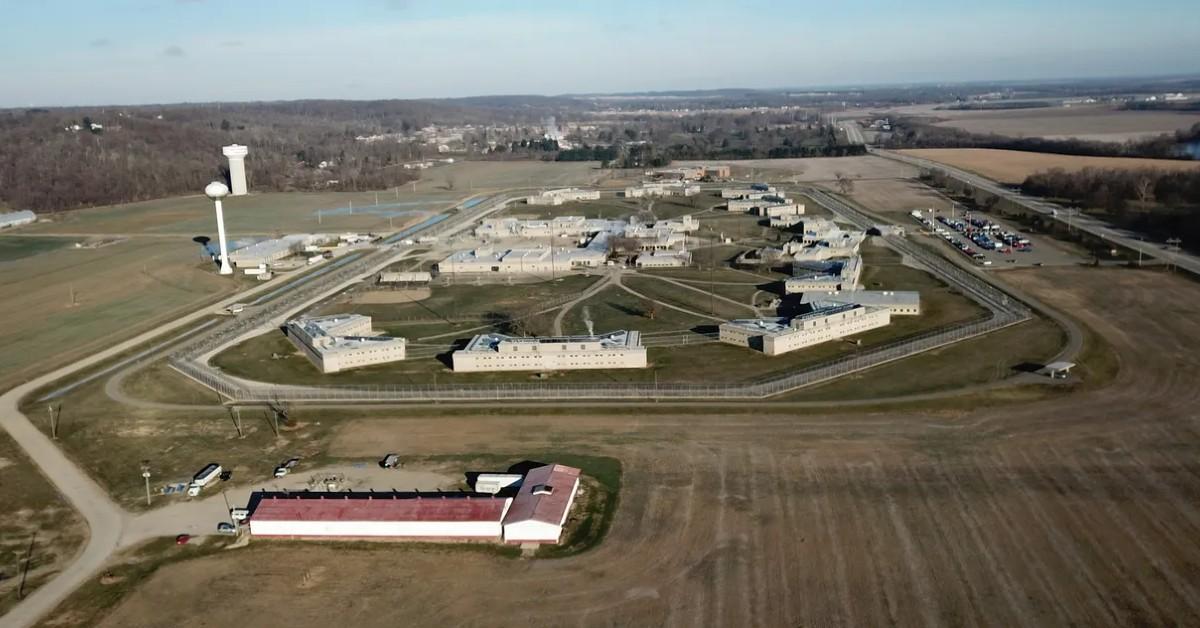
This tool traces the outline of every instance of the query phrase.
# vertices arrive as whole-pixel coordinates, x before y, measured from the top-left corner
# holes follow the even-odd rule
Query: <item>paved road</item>
[[[1104,222],[1040,199],[1028,196],[973,173],[938,162],[875,148],[867,149],[872,154],[928,169],[942,172],[951,177],[994,194],[1044,216],[1048,217],[1095,236],[1118,244],[1124,247],[1173,264],[1194,274],[1200,275],[1200,257],[1186,253],[1168,250],[1162,245],[1143,240],[1139,234],[1117,229]]]

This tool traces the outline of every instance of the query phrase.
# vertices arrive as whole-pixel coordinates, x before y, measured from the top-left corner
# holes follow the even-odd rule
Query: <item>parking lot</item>
[[[935,214],[930,210],[915,210],[909,215],[922,226],[921,232],[941,240],[982,267],[994,269],[1001,268],[1079,264],[1086,260],[1071,253],[1049,239],[1024,232],[1021,227],[985,214],[968,212],[951,215]]]

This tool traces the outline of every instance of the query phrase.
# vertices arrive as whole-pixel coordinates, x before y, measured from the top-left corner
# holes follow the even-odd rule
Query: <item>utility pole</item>
[[[54,408],[52,404],[48,404],[48,410],[50,422],[50,428],[52,439],[57,440],[57,432],[58,422],[56,418],[56,414]]]
[[[150,479],[151,475],[148,460],[143,460],[141,464],[141,475],[144,480],[146,501],[147,506],[151,505]]]

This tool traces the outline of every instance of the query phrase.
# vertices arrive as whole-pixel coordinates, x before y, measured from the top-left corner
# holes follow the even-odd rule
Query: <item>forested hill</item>
[[[225,161],[219,147],[237,142],[252,148],[246,163],[250,180],[255,190],[376,189],[401,184],[418,176],[398,165],[425,156],[422,145],[397,140],[368,142],[354,140],[356,136],[399,134],[433,124],[457,125],[490,122],[536,122],[545,112],[528,108],[459,104],[449,101],[293,101],[295,102],[0,110],[0,205],[43,212],[133,201],[199,192],[208,181],[224,176]]]

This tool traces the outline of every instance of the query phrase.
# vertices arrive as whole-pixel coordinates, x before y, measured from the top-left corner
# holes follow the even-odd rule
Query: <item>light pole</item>
[[[228,260],[228,251],[225,232],[222,203],[221,199],[229,194],[229,188],[221,182],[214,181],[206,186],[204,191],[207,196],[214,201],[216,215],[221,261],[219,274],[226,275],[234,274]]]
[[[141,466],[141,474],[145,483],[145,493],[147,506],[151,505],[150,479],[151,475],[149,468],[148,460],[143,460]]]

